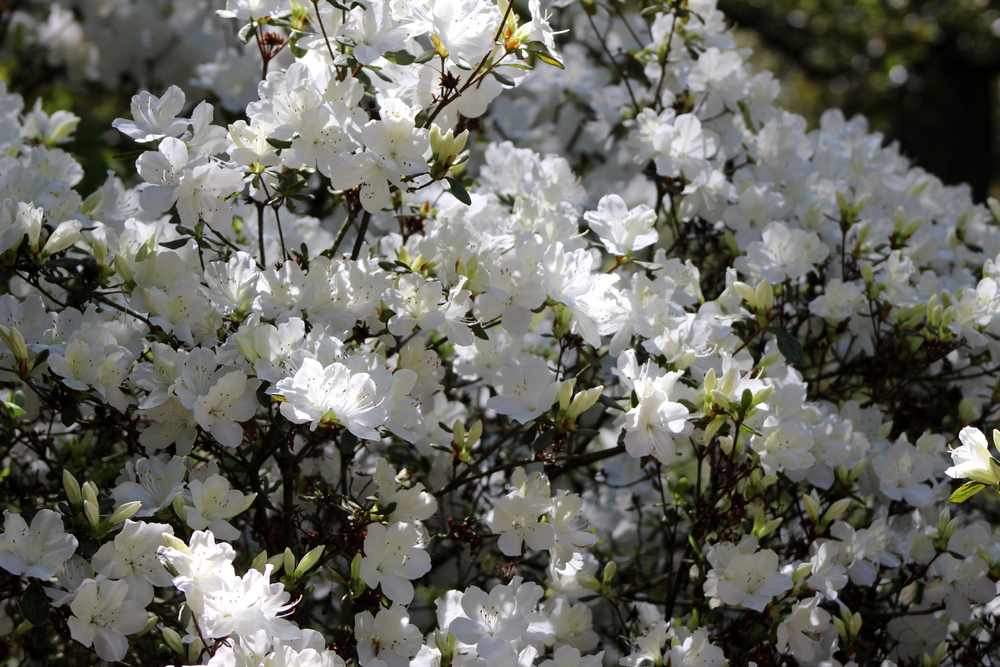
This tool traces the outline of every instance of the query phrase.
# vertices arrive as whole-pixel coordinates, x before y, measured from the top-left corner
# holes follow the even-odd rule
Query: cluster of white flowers
[[[89,79],[118,77],[105,33],[153,30],[155,70],[137,78],[166,84],[137,94],[113,128],[140,148],[133,173],[113,174],[93,193],[78,192],[84,168],[63,148],[80,119],[65,110],[50,115],[0,84],[0,453],[7,502],[0,562],[14,583],[0,587],[0,639],[30,658],[29,631],[71,638],[106,661],[222,667],[568,667],[757,664],[848,665],[972,664],[999,650],[1000,535],[986,519],[1000,488],[1000,468],[981,429],[995,422],[1000,404],[1000,215],[910,164],[859,119],[827,111],[817,129],[773,105],[779,86],[769,73],[753,74],[712,0],[630,4],[486,0],[245,0],[138,3],[93,1],[15,12],[14,25],[46,47],[51,63]],[[192,77],[210,100],[190,105],[182,87]]]

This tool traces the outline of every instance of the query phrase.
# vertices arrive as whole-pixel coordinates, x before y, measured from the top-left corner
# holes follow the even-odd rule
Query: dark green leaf
[[[748,388],[743,390],[741,397],[740,411],[745,414],[749,410],[753,400],[753,392]]]
[[[515,83],[513,80],[506,76],[495,71],[491,72],[491,73],[495,79],[505,86],[510,87],[514,87]]]
[[[271,405],[272,399],[271,395],[267,394],[267,390],[271,385],[267,382],[260,382],[256,391],[256,397],[260,405],[267,407]]]
[[[615,410],[621,411],[625,411],[618,402],[614,400],[610,397],[602,394],[598,399],[601,404],[610,409]]]
[[[415,56],[404,49],[383,53],[382,56],[387,60],[398,65],[403,66],[409,65],[415,62],[416,58]]]
[[[291,148],[293,142],[289,141],[280,140],[268,137],[266,141],[268,144],[277,149],[286,149]]]
[[[466,205],[471,205],[471,198],[465,189],[459,181],[451,176],[447,176],[446,179],[449,184],[451,194],[456,197],[459,201]]]
[[[351,431],[344,430],[341,436],[341,452],[352,452],[357,445],[358,441],[357,436],[350,432]]]
[[[775,336],[779,350],[786,359],[793,364],[799,363],[802,359],[803,355],[803,349],[799,340],[789,332],[781,328],[774,327],[770,329]]]
[[[27,620],[35,626],[43,626],[47,624],[49,615],[50,602],[40,582],[36,580],[29,584],[22,595],[21,602],[21,606]]]
[[[164,247],[168,249],[175,250],[185,246],[192,239],[188,238],[182,238],[169,241],[164,241],[159,243],[159,246]]]
[[[476,337],[488,341],[489,337],[487,333],[480,323],[476,322],[470,326],[471,330]]]
[[[76,401],[71,401],[63,410],[61,414],[61,423],[68,428],[74,424],[78,417],[78,405]]]
[[[373,67],[369,67],[368,69],[373,72],[377,76],[384,81],[392,83],[392,79],[387,76],[381,72],[379,68]]]
[[[549,429],[540,435],[533,443],[532,448],[534,452],[541,452],[551,445],[554,439],[555,433],[555,429]]]
[[[414,63],[419,64],[427,63],[434,58],[437,54],[436,50],[430,49],[421,54],[415,58]]]
[[[973,481],[970,481],[964,484],[951,495],[950,501],[956,503],[961,503],[966,501],[978,493],[987,486],[985,484]]]

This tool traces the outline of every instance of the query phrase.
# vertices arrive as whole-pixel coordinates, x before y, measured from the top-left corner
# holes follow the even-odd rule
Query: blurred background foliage
[[[869,118],[871,129],[882,132],[889,141],[899,141],[905,155],[949,184],[969,182],[977,202],[1000,192],[1000,0],[719,0],[719,6],[737,27],[740,43],[754,49],[753,64],[757,70],[773,70],[783,86],[779,104],[806,117],[812,129],[825,109],[838,106],[849,117],[860,112]]]

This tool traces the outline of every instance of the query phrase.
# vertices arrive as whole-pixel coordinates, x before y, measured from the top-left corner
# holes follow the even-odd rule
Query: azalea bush
[[[4,8],[5,51],[70,91],[98,85],[135,94],[105,136],[120,153],[103,183],[69,152],[80,117],[0,86],[0,448],[4,518],[0,550],[0,653],[9,665],[77,665],[98,659],[138,666],[295,667],[521,667],[994,664],[1000,657],[997,423],[1000,403],[1000,203],[975,204],[967,187],[946,187],[854,119],[829,110],[817,130],[772,104],[780,86],[768,72],[754,74],[713,0],[523,3],[500,0],[262,0],[87,2],[27,2]]]

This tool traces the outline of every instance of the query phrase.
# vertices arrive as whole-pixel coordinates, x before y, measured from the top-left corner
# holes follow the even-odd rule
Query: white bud
[[[109,526],[114,526],[125,521],[133,516],[141,509],[142,505],[141,501],[133,501],[124,504],[115,511],[108,520]]]
[[[82,501],[81,487],[75,477],[65,468],[62,475],[63,485],[70,505],[73,506],[79,505]]]
[[[68,220],[61,223],[48,239],[41,253],[43,258],[64,250],[74,244],[79,237],[82,226],[81,222],[77,220]]]
[[[97,505],[88,500],[84,500],[83,506],[85,515],[88,521],[91,525],[96,527],[100,522],[100,513]]]

